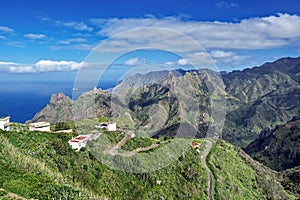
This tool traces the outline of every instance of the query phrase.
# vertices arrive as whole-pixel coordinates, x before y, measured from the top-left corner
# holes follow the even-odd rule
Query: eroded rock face
[[[50,100],[50,104],[53,105],[61,104],[66,102],[70,102],[71,100],[69,97],[60,92],[61,93],[55,94],[52,95]]]
[[[42,121],[46,121],[52,123],[67,121],[86,118],[91,118],[99,116],[110,116],[110,95],[102,90],[94,90],[82,94],[78,99],[74,101],[70,98],[62,93],[54,94],[51,97],[49,104],[36,114],[32,120],[27,121],[27,123]]]

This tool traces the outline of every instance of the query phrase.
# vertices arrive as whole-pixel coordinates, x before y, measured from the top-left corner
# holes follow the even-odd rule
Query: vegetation
[[[158,133],[157,137],[162,137],[165,133],[168,137],[173,134],[172,130],[172,126],[178,124],[182,115],[185,119],[206,113],[208,118],[199,120],[200,122],[211,123],[207,119],[211,119],[211,99],[220,99],[220,96],[225,95],[227,103],[227,113],[225,125],[222,135],[225,140],[240,147],[244,147],[254,140],[261,130],[265,128],[274,128],[279,124],[283,124],[290,120],[296,116],[300,116],[300,109],[299,105],[300,58],[283,58],[274,62],[265,64],[259,67],[222,74],[225,87],[225,94],[219,91],[223,86],[217,84],[218,73],[208,70],[190,71],[178,70],[176,74],[167,71],[151,72],[144,75],[138,74],[128,78],[115,88],[120,94],[113,98],[116,118],[120,118],[119,123],[122,128],[134,129],[136,125],[144,125],[155,124],[164,122],[162,132]],[[83,93],[75,102],[61,93],[52,96],[50,102],[41,112],[37,113],[32,121],[48,121],[52,123],[89,118],[95,118],[101,116],[111,117],[112,114],[111,105],[112,98],[110,94],[101,90],[94,90]],[[193,105],[190,101],[191,100],[200,104],[201,113],[193,112],[194,108],[184,115],[179,108],[183,106],[186,107]],[[158,108],[161,114],[151,118],[151,112]],[[192,91],[196,94],[194,99],[191,95],[186,95],[187,91]],[[188,85],[180,86],[180,80],[187,81]],[[198,137],[203,137],[203,133],[199,133],[204,127],[200,127]],[[132,85],[141,86],[134,89],[135,93],[131,94],[133,90]],[[187,105],[179,105],[184,98]],[[124,106],[129,107],[129,111],[124,111]],[[175,94],[172,88],[178,89]],[[122,101],[123,97],[127,101]]]
[[[289,122],[284,125],[278,126],[265,137],[259,137],[245,148],[245,151],[254,159],[259,161],[273,169],[278,171],[300,166],[300,120],[299,120]]]
[[[74,131],[76,130],[76,126],[74,121],[71,121],[67,122],[58,122],[53,125],[52,124],[51,130],[55,131],[66,130],[72,129]]]
[[[168,167],[152,173],[134,174],[128,174],[121,171],[111,170],[107,166],[100,163],[91,155],[85,150],[78,152],[71,149],[66,141],[73,136],[64,134],[31,132],[26,131],[22,133],[12,132],[1,132],[1,140],[2,142],[0,154],[1,167],[0,186],[8,191],[13,192],[26,198],[53,199],[59,199],[58,196],[64,199],[87,199],[88,197],[95,196],[99,199],[147,199],[151,198],[156,199],[166,198],[181,199],[188,197],[196,199],[201,199],[206,198],[206,181],[205,171],[199,162],[195,162],[199,156],[197,152],[193,151],[189,151],[185,156],[173,163]],[[104,195],[100,197],[94,194]]]
[[[300,198],[300,166],[297,167],[283,171],[280,176],[281,178],[282,185],[288,190],[292,192],[296,195],[299,200]]]
[[[0,188],[4,189],[0,193],[4,197],[8,191],[26,198],[51,199],[87,199],[91,197],[99,199],[207,199],[207,171],[201,166],[201,152],[189,147],[187,152],[166,167],[156,171],[145,173],[128,173],[112,169],[101,163],[85,149],[78,152],[71,149],[67,142],[74,135],[66,134],[33,132],[25,131],[21,133],[14,131],[0,132]],[[272,176],[267,183],[254,168],[249,167],[232,146],[222,141],[216,143],[210,157],[215,177],[222,181],[217,183],[215,190],[219,192],[219,199],[225,199],[229,197],[236,197],[240,199],[248,197],[272,197],[276,194],[286,197],[288,196]],[[134,148],[152,144],[158,140],[137,138],[124,145],[124,149],[130,150]],[[121,138],[119,132],[110,132],[110,139],[117,143]],[[267,190],[271,183],[277,187],[275,191]],[[202,144],[202,139],[197,141]]]
[[[299,94],[300,69],[299,71],[300,58],[283,58],[271,63],[266,63],[259,67],[255,67],[251,69],[246,69],[242,71],[236,71],[223,75],[224,83],[226,87],[227,97],[227,103],[228,113],[226,117],[225,127],[223,130],[223,138],[231,143],[244,147],[254,140],[256,135],[262,130],[266,128],[274,129],[279,124],[283,124],[290,120],[296,116],[300,116],[300,103],[299,105],[300,98]]]
[[[288,194],[280,184],[273,172],[269,169],[260,165],[254,161],[250,159],[241,151],[230,144],[220,140],[216,144],[212,149],[207,159],[214,178],[214,198],[217,199],[294,199],[293,196]]]
[[[191,71],[179,70],[177,74],[166,71],[138,75],[129,78],[129,82],[116,88],[129,102],[129,106],[121,99],[115,99],[115,114],[111,109],[111,95],[101,90],[95,90],[84,93],[76,100],[72,100],[61,93],[52,96],[49,104],[34,117],[33,121],[48,121],[55,124],[52,130],[73,129],[80,133],[95,132],[95,125],[111,120],[112,113],[116,115],[118,126],[126,130],[137,131],[142,126],[154,131],[153,138],[141,137],[130,138],[120,131],[112,132],[105,131],[96,141],[88,143],[88,149],[84,148],[78,152],[71,149],[67,141],[75,135],[67,134],[28,132],[28,125],[12,124],[12,131],[0,132],[0,189],[0,195],[5,196],[9,191],[27,198],[52,199],[87,199],[91,197],[98,199],[207,199],[207,173],[201,165],[201,156],[202,146],[199,151],[191,149],[166,167],[155,172],[139,173],[128,173],[110,168],[103,163],[110,153],[113,161],[132,167],[141,163],[152,165],[152,160],[130,158],[126,160],[122,153],[134,152],[138,154],[158,152],[162,155],[169,155],[175,147],[182,148],[185,144],[185,139],[175,137],[180,125],[184,125],[185,134],[198,130],[196,137],[203,138],[213,119],[211,115],[211,99],[222,99],[222,95],[226,96],[228,110],[222,136],[225,140],[242,147],[255,159],[280,172],[275,172],[253,160],[239,149],[221,140],[216,142],[207,158],[207,162],[213,174],[215,199],[295,199],[291,192],[299,199],[300,134],[300,86],[300,58],[284,58],[271,63],[267,63],[259,67],[223,74],[226,94],[219,92],[222,85],[211,85],[207,83],[216,82],[218,74],[209,70]],[[199,122],[198,128],[193,127],[182,121],[195,122]],[[135,152],[136,149],[152,146],[155,147],[142,152]],[[165,161],[163,156],[158,156],[155,161],[162,165]],[[187,85],[177,85],[179,79],[189,81]],[[112,148],[120,141],[126,141],[121,147]],[[262,134],[266,128],[273,129],[269,134]],[[137,82],[141,87],[135,89],[130,86]],[[186,90],[195,92],[195,96],[186,94]],[[199,102],[201,114],[195,108]],[[177,145],[167,148],[168,144],[173,142]],[[189,112],[184,113],[182,108],[188,108]],[[93,154],[93,150],[99,151],[100,155]],[[179,89],[176,94],[171,88]],[[154,80],[158,82],[154,84],[148,84]],[[128,106],[130,110],[123,109]],[[134,90],[134,94],[129,93]],[[76,120],[72,122],[65,121]]]

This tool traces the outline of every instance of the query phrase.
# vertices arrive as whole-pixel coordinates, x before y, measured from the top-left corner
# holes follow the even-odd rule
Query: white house
[[[81,148],[86,147],[87,141],[91,140],[95,139],[94,138],[93,134],[88,134],[86,135],[80,135],[68,141],[68,142],[72,148],[73,149],[75,149],[79,151]]]
[[[29,130],[32,131],[37,131],[46,132],[50,132],[50,125],[52,125],[48,122],[44,122],[45,121],[41,122],[31,123],[29,125]]]
[[[109,122],[105,123],[102,123],[98,125],[95,126],[95,128],[99,128],[103,129],[103,128],[108,130],[109,131],[116,131],[117,129],[117,127],[116,122]]]
[[[9,117],[4,117],[0,118],[0,129],[2,130],[6,130],[4,131],[9,130],[10,130],[10,117],[8,116]]]

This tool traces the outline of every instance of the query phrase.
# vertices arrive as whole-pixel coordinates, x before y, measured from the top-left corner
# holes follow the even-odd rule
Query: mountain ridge
[[[241,146],[245,146],[255,139],[256,135],[262,130],[266,128],[274,128],[276,125],[283,124],[295,117],[300,116],[299,102],[300,62],[300,57],[296,58],[291,58],[287,57],[271,62],[266,63],[258,67],[225,73],[221,74],[225,87],[227,106],[227,112],[225,124],[222,134],[224,139],[234,144]],[[125,81],[116,86],[116,93],[123,93],[122,101],[114,98],[118,108],[119,115],[128,114],[132,116],[137,116],[136,113],[146,121],[150,118],[147,113],[149,108],[143,106],[144,96],[151,95],[148,91],[151,86],[148,84],[158,80],[160,85],[168,85],[173,87],[177,79],[181,78],[187,80],[195,90],[196,97],[201,109],[211,117],[210,112],[211,99],[214,95],[210,92],[219,87],[222,91],[222,86],[214,85],[214,88],[208,83],[217,80],[213,78],[221,75],[216,72],[211,72],[210,70],[188,71],[179,70],[176,75],[166,71],[151,73],[128,78],[127,86]],[[109,93],[97,89],[101,95],[93,96],[93,91],[88,91],[86,95],[73,102],[75,106],[65,105],[69,108],[57,108],[54,106],[46,108],[38,113],[31,121],[39,121],[44,119],[52,123],[74,119],[89,118],[100,116],[108,116],[112,115],[110,102],[114,89]],[[142,104],[137,106],[132,106],[132,108],[138,108],[141,110],[129,110],[131,113],[122,113],[123,108],[130,99],[127,99],[128,93],[131,97],[134,91],[136,100]],[[160,99],[159,95],[169,95],[169,94],[157,93],[157,99]],[[133,90],[131,87],[133,83],[138,87]],[[61,110],[66,110],[68,114],[63,115]],[[80,112],[80,106],[87,113]],[[164,87],[156,87],[158,91]],[[171,122],[166,124],[174,123],[170,118]],[[66,104],[71,101],[66,100]],[[84,103],[85,101],[90,103]]]

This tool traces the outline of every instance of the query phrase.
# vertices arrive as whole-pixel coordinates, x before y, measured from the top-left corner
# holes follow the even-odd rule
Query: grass
[[[0,132],[0,188],[26,198],[47,199],[88,199],[92,197],[100,199],[207,199],[207,173],[201,164],[201,147],[200,152],[187,146],[191,142],[180,138],[165,142],[154,150],[147,152],[154,154],[158,152],[156,159],[148,160],[143,157],[146,152],[141,153],[140,162],[147,165],[154,165],[167,163],[167,165],[156,171],[140,173],[128,173],[114,169],[96,159],[86,148],[78,152],[71,149],[67,142],[71,135],[52,133],[31,132],[25,131],[21,133],[14,131]],[[238,150],[224,141],[217,141],[210,154],[211,163],[210,167],[214,173],[214,180],[222,180],[215,183],[215,199],[274,199],[278,196],[288,200],[289,197],[270,172],[268,179],[258,172],[258,170],[242,158]],[[127,149],[144,146],[157,141],[152,139],[135,138],[128,143]],[[102,134],[98,139],[106,138],[115,144],[123,137],[121,132],[110,132]],[[166,162],[166,155],[175,157],[170,163]],[[185,148],[184,153],[176,154],[181,148]],[[202,143],[203,139],[195,141]],[[114,159],[118,159],[115,155]]]
[[[271,176],[267,175],[273,173],[270,169],[254,167],[256,163],[247,163],[256,161],[251,160],[247,162],[236,148],[230,144],[220,140],[214,146],[211,151],[208,157],[209,165],[210,168],[213,173],[214,181],[214,191],[215,199],[270,199],[268,198],[277,199],[294,199],[294,197],[289,195],[278,182],[275,176]]]
[[[188,196],[191,199],[201,199],[206,198],[206,181],[205,171],[199,162],[195,162],[198,158],[198,153],[192,150],[188,151],[180,160],[177,159],[165,168],[151,173],[145,173],[133,174],[111,169],[94,158],[89,152],[85,150],[77,152],[71,149],[66,142],[68,138],[62,138],[61,134],[51,133],[29,132],[19,133],[11,131],[1,133],[1,142],[5,141],[0,150],[1,171],[0,178],[0,188],[4,188],[7,191],[13,192],[26,198],[53,199],[60,199],[56,196],[68,196],[61,199],[88,199],[88,197],[98,194],[98,199],[161,199],[162,197],[166,199],[183,199]],[[161,181],[160,185],[156,181]],[[35,154],[29,153],[29,150]]]

